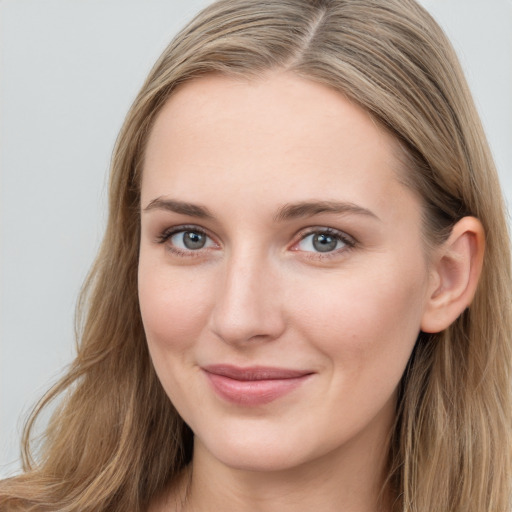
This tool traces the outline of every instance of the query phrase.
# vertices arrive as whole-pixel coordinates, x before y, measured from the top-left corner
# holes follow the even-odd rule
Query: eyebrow
[[[274,222],[283,222],[289,220],[312,216],[324,213],[345,214],[356,214],[371,217],[379,220],[378,216],[370,210],[349,202],[325,201],[305,201],[301,202],[286,204],[279,208],[277,212],[274,216]],[[160,210],[164,210],[197,218],[210,219],[214,218],[213,214],[204,206],[174,199],[166,199],[159,197],[152,200],[142,211]]]
[[[362,215],[374,218],[380,220],[378,216],[370,210],[349,202],[325,201],[307,201],[298,203],[286,204],[280,208],[274,217],[274,221],[278,222],[305,217],[308,217],[324,213],[346,214],[346,213]]]
[[[152,200],[142,211],[149,211],[159,209],[198,218],[206,218],[210,219],[214,217],[207,208],[203,206],[195,204],[172,199],[166,199],[159,197]]]

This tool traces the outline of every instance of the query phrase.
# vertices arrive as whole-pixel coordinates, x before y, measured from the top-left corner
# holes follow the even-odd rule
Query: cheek
[[[139,267],[139,299],[142,318],[150,350],[169,351],[178,352],[187,348],[199,335],[206,323],[208,315],[213,299],[211,295],[212,288],[205,276],[194,275],[194,270],[189,272],[175,271],[169,267],[153,267],[148,265],[142,260]]]
[[[191,376],[190,371],[194,372],[198,371],[194,355],[195,346],[206,324],[212,301],[209,292],[213,287],[203,278],[196,279],[184,272],[177,271],[166,265],[147,265],[142,258],[139,267],[139,298],[141,313],[149,351],[155,370],[164,389],[175,407],[186,416],[190,415],[190,402],[187,398],[192,393],[196,396],[195,407],[201,407],[202,396],[194,389],[197,383]]]
[[[355,380],[372,372],[375,379],[392,375],[399,378],[407,362],[419,332],[424,303],[426,281],[424,267],[405,262],[401,265],[383,261],[378,265],[358,271],[351,271],[308,287],[310,291],[305,301],[298,292],[294,295],[302,302],[299,307],[304,328],[320,350],[336,364],[343,367],[345,377],[348,371]]]

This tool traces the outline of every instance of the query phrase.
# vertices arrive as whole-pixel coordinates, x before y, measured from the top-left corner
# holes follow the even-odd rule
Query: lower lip
[[[303,384],[310,376],[310,374],[294,378],[259,380],[238,380],[209,372],[205,372],[215,392],[222,398],[231,403],[242,406],[254,406],[267,404],[276,400],[291,392]]]

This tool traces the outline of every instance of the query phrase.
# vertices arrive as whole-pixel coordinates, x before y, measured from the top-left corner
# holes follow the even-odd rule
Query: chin
[[[276,449],[275,447],[263,447],[256,445],[254,446],[246,446],[243,450],[237,449],[231,450],[227,450],[222,453],[214,453],[215,458],[229,468],[241,471],[260,472],[274,472],[287,471],[303,464],[306,460],[302,460],[295,454],[291,453],[287,450]]]
[[[305,457],[299,453],[299,447],[285,444],[279,439],[272,439],[268,436],[263,437],[246,435],[239,436],[224,432],[220,438],[213,438],[209,436],[203,441],[196,436],[194,438],[194,457],[206,454],[229,468],[245,471],[282,471],[303,463]]]
[[[298,435],[290,429],[274,432],[264,429],[240,432],[219,429],[218,435],[211,431],[200,439],[196,434],[194,444],[195,456],[206,453],[222,464],[230,468],[243,471],[266,472],[276,472],[289,470],[300,466],[329,452],[329,447],[319,445],[317,441],[312,443],[303,435]]]

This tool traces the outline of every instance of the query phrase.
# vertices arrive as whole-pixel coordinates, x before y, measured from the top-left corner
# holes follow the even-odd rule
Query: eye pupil
[[[337,238],[327,234],[323,233],[324,234],[316,234],[313,238],[312,242],[315,249],[320,252],[328,252],[336,249],[337,243]]]
[[[195,249],[199,249],[203,248],[206,242],[206,236],[201,233],[191,231],[187,231],[183,233],[183,242],[186,248],[193,250]]]

